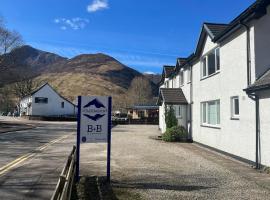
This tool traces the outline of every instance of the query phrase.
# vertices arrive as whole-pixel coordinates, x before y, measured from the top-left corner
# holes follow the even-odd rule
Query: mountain
[[[36,82],[41,83],[48,82],[62,95],[75,102],[78,95],[109,95],[113,96],[114,105],[117,104],[125,105],[125,95],[133,79],[139,76],[144,76],[141,73],[121,63],[112,57],[101,53],[95,54],[82,54],[70,59],[51,53],[39,50],[29,46],[22,46],[5,55],[0,56],[0,85],[10,84],[17,81],[19,77],[27,75],[27,77],[32,77]],[[150,81],[153,92],[153,96],[155,96],[157,92],[157,85]]]
[[[68,59],[55,54],[39,50],[27,45],[23,46],[15,49],[9,53],[4,55],[0,56],[0,85],[13,82],[17,80],[19,76],[25,76],[31,74],[31,76],[35,76],[41,73],[47,66],[52,64],[55,63],[67,60]]]
[[[161,75],[160,74],[150,73],[144,73],[142,74],[152,82],[157,85],[161,80]]]

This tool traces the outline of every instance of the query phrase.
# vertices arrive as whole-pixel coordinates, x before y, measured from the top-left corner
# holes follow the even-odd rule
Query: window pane
[[[234,113],[235,115],[239,115],[239,100],[240,99],[236,98],[234,100]]]
[[[44,104],[48,103],[48,98],[42,97],[35,97],[35,103],[44,103]]]
[[[203,64],[202,69],[202,75],[204,78],[207,74],[206,73],[206,57],[204,57],[203,60],[202,66]]]
[[[181,116],[182,116],[181,105],[179,105],[178,115]]]
[[[217,124],[220,124],[220,101],[217,101]]]
[[[220,50],[218,47],[216,50],[216,67],[218,71],[220,68]]]
[[[211,101],[213,102],[208,102],[208,123],[212,125],[216,125],[217,123],[217,105],[215,101]]]
[[[215,51],[212,51],[212,52],[208,54],[208,75],[210,75],[214,73],[215,73],[216,69],[215,71]]]
[[[203,121],[202,119],[203,123],[206,123],[206,103],[202,103],[202,108],[203,106],[202,111],[202,115]]]
[[[184,78],[183,74],[184,74],[182,70],[180,73],[180,85],[183,85],[184,82]]]

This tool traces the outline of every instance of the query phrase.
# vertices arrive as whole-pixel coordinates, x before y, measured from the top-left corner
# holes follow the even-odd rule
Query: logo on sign
[[[96,98],[94,99],[88,103],[83,107],[83,113],[87,113],[83,115],[93,121],[97,121],[106,115],[104,114],[107,113],[107,110],[105,106]]]

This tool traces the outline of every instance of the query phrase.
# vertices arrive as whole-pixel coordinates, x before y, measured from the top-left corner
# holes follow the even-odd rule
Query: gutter
[[[251,50],[249,49],[251,49],[250,45],[251,47],[250,42],[250,27],[246,24],[241,21],[238,23],[243,26],[246,30],[247,36],[245,37],[247,37],[246,41],[247,53],[247,86],[250,86],[251,82]]]

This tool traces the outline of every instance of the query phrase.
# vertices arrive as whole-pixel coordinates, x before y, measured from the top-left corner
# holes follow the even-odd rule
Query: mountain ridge
[[[135,77],[144,76],[143,74],[123,64],[111,56],[102,53],[92,54],[84,54],[78,55],[72,58],[66,58],[50,52],[39,50],[27,45],[16,49],[7,54],[0,56],[0,81],[0,85],[12,84],[14,82],[18,81],[18,79],[25,76],[33,78],[37,82],[43,83],[46,82],[50,83],[62,95],[73,101],[80,95],[92,95],[113,96],[115,101],[125,105],[124,97],[132,81]],[[158,86],[146,77],[149,81],[153,92],[153,96],[157,95]]]

